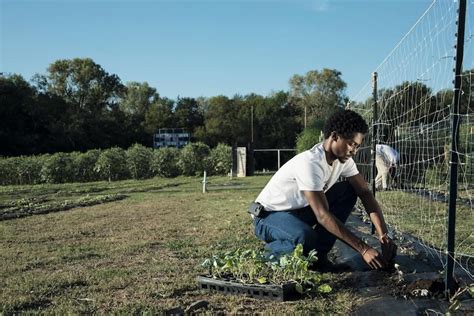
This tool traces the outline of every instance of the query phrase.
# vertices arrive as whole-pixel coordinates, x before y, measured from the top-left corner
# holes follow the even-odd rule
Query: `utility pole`
[[[254,114],[253,115],[254,109],[253,103],[251,106],[251,143],[255,142],[254,141],[254,135],[253,120],[254,122],[253,118]]]
[[[305,103],[304,110],[304,128],[306,128],[307,124],[307,107]]]

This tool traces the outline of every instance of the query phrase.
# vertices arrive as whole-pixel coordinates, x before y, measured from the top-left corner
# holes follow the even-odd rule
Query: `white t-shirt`
[[[399,153],[393,148],[387,145],[380,144],[376,144],[376,154],[380,156],[387,166],[393,166],[397,165],[398,162],[400,157]]]
[[[336,159],[331,166],[327,162],[322,142],[312,148],[295,156],[281,167],[270,180],[258,196],[256,201],[263,205],[266,209],[276,211],[283,211],[297,209],[305,207],[309,204],[304,195],[303,191],[326,191],[337,181],[340,176],[349,177],[359,174],[358,170],[352,158],[343,163]]]

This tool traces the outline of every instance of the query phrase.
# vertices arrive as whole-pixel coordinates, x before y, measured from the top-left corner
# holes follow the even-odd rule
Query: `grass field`
[[[448,204],[444,202],[433,201],[427,197],[423,197],[414,193],[410,193],[398,191],[377,192],[377,199],[383,208],[386,221],[399,230],[420,238],[426,244],[437,248],[443,250],[447,249],[447,228],[446,230]],[[464,202],[457,203],[456,216],[455,247],[455,252],[464,255],[474,256],[474,236],[473,232],[474,222],[473,210]]]
[[[239,247],[256,248],[263,246],[254,236],[250,219],[245,210],[268,180],[269,176],[230,179],[223,177],[209,178],[210,191],[204,195],[200,178],[155,179],[143,181],[102,182],[98,183],[4,187],[0,189],[0,209],[20,212],[66,204],[71,205],[85,198],[98,199],[102,196],[118,194],[125,195],[124,199],[91,206],[71,208],[65,211],[52,207],[55,212],[0,221],[0,311],[4,313],[31,312],[56,313],[161,313],[176,307],[184,308],[196,301],[203,299],[210,302],[210,312],[262,312],[270,314],[305,313],[347,314],[358,300],[350,290],[337,287],[337,276],[331,276],[336,291],[325,296],[292,302],[277,303],[238,296],[225,296],[203,292],[197,289],[196,276],[206,271],[199,264],[209,256]]]
[[[185,308],[194,302],[201,300],[209,301],[209,312],[244,313],[261,312],[271,314],[304,313],[349,314],[362,300],[341,275],[326,274],[327,279],[334,289],[332,293],[292,302],[261,301],[241,296],[226,296],[199,291],[195,277],[206,272],[200,265],[205,258],[239,248],[259,248],[264,245],[254,237],[251,221],[245,210],[270,178],[266,175],[243,178],[209,177],[209,192],[202,194],[202,178],[150,179],[152,180],[25,186],[5,186],[0,188],[0,218],[13,214],[23,217],[0,221],[0,313],[39,312],[59,314],[68,313],[162,313],[177,307]],[[411,193],[391,191],[377,193],[389,222],[406,231],[422,237],[427,242],[440,247],[444,246],[446,204],[429,200]],[[472,209],[462,205],[458,208],[457,243],[462,251],[472,251],[473,238],[472,233],[473,222]],[[42,214],[33,215],[39,209]]]

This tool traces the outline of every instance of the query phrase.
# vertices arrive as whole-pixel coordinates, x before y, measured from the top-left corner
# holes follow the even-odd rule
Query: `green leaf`
[[[211,262],[210,259],[206,259],[201,265],[204,267],[209,267],[211,266]]]
[[[228,269],[232,268],[233,264],[232,266],[232,261],[228,260],[227,260],[225,264],[222,268],[223,269]]]
[[[474,296],[474,285],[470,285],[469,289],[468,290],[471,296]]]
[[[300,283],[296,283],[295,288],[298,293],[303,294],[304,292],[302,285]]]
[[[303,246],[302,244],[298,244],[294,250],[293,255],[293,257],[301,257],[303,253]]]
[[[455,300],[449,307],[448,310],[452,312],[453,312],[459,309],[460,305],[460,301],[459,300]]]
[[[330,293],[332,291],[332,287],[331,286],[327,284],[324,284],[318,287],[318,292],[321,293]]]
[[[261,284],[263,284],[267,282],[267,278],[265,277],[260,277],[256,280]]]

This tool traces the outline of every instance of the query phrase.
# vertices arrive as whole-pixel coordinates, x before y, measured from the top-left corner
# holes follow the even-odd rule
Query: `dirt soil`
[[[349,247],[338,241],[332,253],[333,261],[350,265],[353,271],[340,275],[340,284],[335,287],[352,288],[359,300],[356,304],[355,315],[433,315],[446,314],[454,305],[445,299],[445,283],[439,272],[443,270],[438,258],[432,258],[428,255],[421,252],[413,246],[413,243],[407,240],[397,240],[399,252],[390,270],[384,271],[371,271],[358,254]],[[370,235],[370,226],[366,224],[357,216],[353,214],[348,221],[349,226],[355,234],[361,237],[373,247],[378,247],[378,240]],[[474,299],[466,292],[457,298],[459,305],[456,311],[456,315],[474,315]],[[456,273],[457,281],[456,287],[462,289],[473,282],[468,275],[461,273]]]

